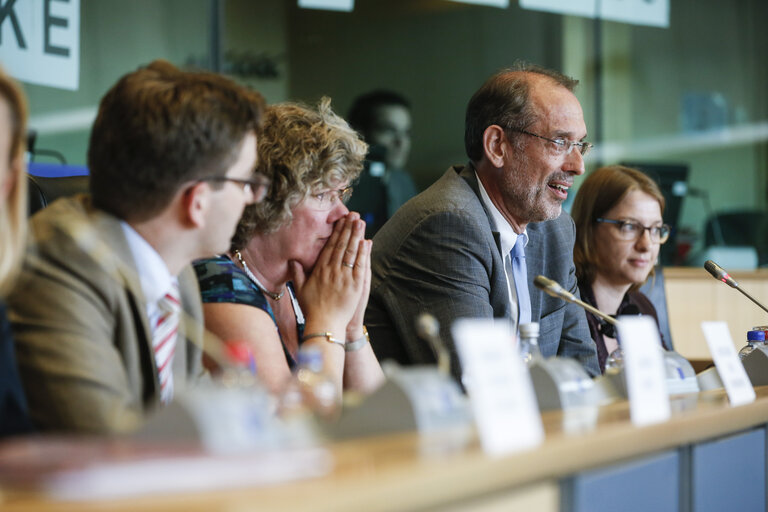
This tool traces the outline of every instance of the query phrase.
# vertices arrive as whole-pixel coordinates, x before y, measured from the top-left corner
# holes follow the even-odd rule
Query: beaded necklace
[[[243,269],[246,274],[262,292],[269,296],[272,300],[279,301],[283,297],[285,293],[286,287],[279,293],[275,293],[270,291],[266,289],[250,270],[243,258],[239,250],[234,251],[234,255],[241,265]]]

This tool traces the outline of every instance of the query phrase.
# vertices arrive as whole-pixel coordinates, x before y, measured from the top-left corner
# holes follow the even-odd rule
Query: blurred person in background
[[[7,318],[5,305],[2,300],[17,275],[23,254],[27,219],[27,187],[24,162],[27,108],[25,99],[20,89],[4,72],[0,71],[0,437],[22,433],[31,430],[26,403],[17,368],[11,327]]]
[[[369,145],[369,151],[364,169],[355,185],[355,193],[350,202],[350,209],[359,212],[367,224],[367,236],[372,237],[378,230],[404,203],[417,194],[418,190],[406,168],[411,146],[411,106],[407,99],[396,92],[385,90],[375,90],[356,98],[349,112],[348,119],[351,126],[360,133]]]
[[[215,258],[198,261],[195,265],[202,294],[207,328],[226,341],[247,341],[253,353],[259,377],[273,393],[279,394],[288,382],[300,348],[312,346],[322,350],[326,371],[335,380],[339,395],[342,388],[370,392],[383,381],[383,373],[367,339],[363,318],[369,292],[371,241],[364,238],[365,224],[356,213],[350,213],[345,204],[352,192],[351,184],[361,171],[367,147],[343,119],[332,112],[329,99],[323,99],[316,110],[287,102],[267,108],[258,146],[259,158],[258,170],[273,182],[268,197],[263,203],[246,207],[228,253]]]

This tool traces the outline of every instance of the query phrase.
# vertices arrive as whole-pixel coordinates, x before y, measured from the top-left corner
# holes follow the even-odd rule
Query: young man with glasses
[[[584,173],[583,157],[592,145],[584,141],[587,133],[580,104],[572,91],[577,82],[558,73],[533,66],[521,66],[491,76],[469,101],[466,115],[465,145],[470,161],[466,166],[452,166],[435,184],[403,207],[374,238],[372,291],[365,321],[379,359],[394,358],[403,363],[430,363],[436,359],[428,344],[417,337],[414,325],[415,317],[425,310],[439,319],[443,339],[451,345],[453,375],[460,379],[461,371],[450,335],[451,322],[460,317],[507,318],[516,325],[529,322],[540,323],[540,349],[545,357],[557,355],[576,358],[592,376],[599,373],[594,344],[590,337],[583,310],[537,291],[531,283],[539,273],[556,281],[572,292],[578,294],[572,255],[575,231],[572,219],[561,210],[575,177]]]
[[[201,345],[203,332],[201,299],[190,261],[226,250],[244,206],[264,197],[269,181],[253,173],[257,162],[256,134],[263,110],[262,96],[213,73],[182,72],[166,61],[158,61],[122,77],[102,99],[89,143],[90,194],[58,201],[36,215],[31,222],[32,245],[16,288],[9,301],[16,339],[19,368],[28,395],[31,415],[40,429],[100,433],[125,431],[138,427],[147,412],[174,399],[187,383],[203,374]]]

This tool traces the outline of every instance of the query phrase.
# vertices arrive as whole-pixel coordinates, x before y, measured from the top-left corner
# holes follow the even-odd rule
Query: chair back
[[[29,214],[30,216],[59,198],[75,195],[79,193],[87,192],[89,187],[88,182],[89,176],[42,177],[28,174],[28,194]]]

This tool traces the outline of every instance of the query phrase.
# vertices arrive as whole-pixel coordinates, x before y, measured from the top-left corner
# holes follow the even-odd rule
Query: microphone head
[[[534,285],[552,297],[560,298],[564,300],[569,301],[573,299],[573,295],[565,289],[557,282],[539,274],[534,280]]]
[[[734,288],[738,287],[738,283],[721,267],[718,264],[711,260],[707,260],[704,264],[704,267],[714,278],[723,282]]]
[[[422,313],[417,318],[415,328],[416,326],[417,335],[422,339],[430,339],[439,337],[439,323],[435,317],[428,313]]]

